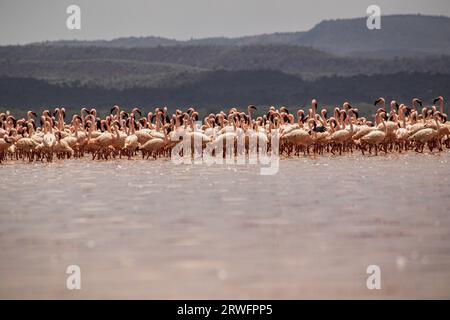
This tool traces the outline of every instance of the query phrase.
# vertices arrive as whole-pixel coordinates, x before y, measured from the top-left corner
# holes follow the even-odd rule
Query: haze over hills
[[[10,47],[0,47],[0,76],[19,77],[30,77],[46,80],[52,83],[67,83],[74,82],[119,89],[136,86],[147,87],[164,86],[166,82],[184,83],[204,72],[216,70],[275,70],[294,75],[310,80],[332,75],[349,76],[360,74],[370,75],[375,74],[390,74],[401,72],[450,73],[450,56],[415,58],[405,58],[390,60],[340,57],[309,48],[292,46],[276,45],[256,46],[185,46],[123,49],[125,48],[20,46]]]
[[[323,21],[307,32],[278,33],[236,38],[213,38],[184,41],[155,37],[135,38],[122,38],[109,41],[62,41],[39,43],[21,46],[0,46],[0,108],[21,109],[33,107],[66,105],[67,109],[90,105],[98,107],[99,111],[108,110],[113,104],[140,105],[166,104],[172,106],[193,104],[210,112],[221,106],[255,104],[301,104],[315,96],[328,104],[340,104],[344,99],[357,103],[372,103],[374,98],[385,94],[400,99],[409,99],[414,95],[428,100],[437,95],[450,96],[450,18],[406,14],[405,16],[382,16],[382,30],[368,31],[364,18]]]
[[[195,39],[184,41],[151,36],[147,37],[138,37],[120,38],[108,41],[103,40],[89,41],[55,41],[35,44],[37,45],[62,46],[96,46],[114,48],[148,48],[160,46],[194,46],[198,45],[219,46],[239,45],[243,46],[252,45],[285,45],[306,46],[336,54],[366,56],[390,58],[396,56],[412,56],[450,54],[450,18],[443,16],[409,15],[391,15],[381,17],[382,28],[378,30],[369,30],[366,26],[366,18],[327,20],[321,22],[306,32],[295,32],[266,34],[233,38],[216,37],[216,38]]]
[[[379,56],[383,57],[424,55],[429,54],[450,54],[450,18],[441,16],[407,15],[381,16],[381,30],[369,30],[366,26],[366,18],[334,20],[323,21],[302,36],[301,45],[309,46],[338,54],[349,54],[361,56]]]

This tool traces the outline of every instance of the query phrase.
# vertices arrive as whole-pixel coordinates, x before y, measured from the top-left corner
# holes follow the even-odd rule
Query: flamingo
[[[365,145],[369,145],[369,153],[372,147],[376,148],[375,149],[375,155],[377,155],[379,146],[385,139],[387,135],[387,128],[382,114],[377,114],[376,116],[380,119],[383,129],[384,130],[377,129],[370,132],[362,137],[361,138],[361,142]],[[361,149],[363,156],[364,154],[364,147],[362,147]],[[386,153],[386,149],[385,147],[385,151]]]
[[[441,96],[439,96],[434,99],[433,104],[436,104],[436,102],[439,102],[439,112],[442,114],[444,114],[444,98]]]
[[[56,144],[56,137],[53,132],[52,129],[51,119],[50,119],[44,123],[44,127],[43,146],[42,151],[43,151],[47,159],[47,161],[52,161],[54,148]]]
[[[147,155],[147,160],[151,155],[155,160],[157,156],[157,155],[163,151],[168,142],[167,130],[164,127],[164,139],[157,138],[153,138],[145,142],[143,145],[139,144],[138,149],[141,151],[143,160],[146,155]]]
[[[111,129],[105,120],[101,120],[101,126],[102,128],[106,127],[107,130],[101,133],[96,138],[92,138],[91,130],[88,139],[88,145],[92,147],[93,153],[93,161],[97,156],[99,160],[103,155],[107,159],[111,151],[112,145],[114,138]]]
[[[1,138],[0,139],[0,164],[4,160],[8,149],[13,145],[14,141],[14,140],[11,136],[11,131],[9,134],[4,136]]]
[[[307,151],[309,154],[309,148],[313,143],[314,142],[312,137],[308,131],[304,129],[303,124],[303,122],[300,127],[292,130],[287,133],[282,133],[281,138],[280,136],[281,142],[286,142],[292,144],[294,147],[303,148],[305,154]],[[310,121],[314,121],[314,119],[310,119]]]
[[[25,157],[29,157],[28,158],[30,162],[33,160],[33,156],[35,149],[39,144],[33,139],[30,137],[21,137],[15,144],[17,151],[22,153],[24,155],[23,159],[25,160]],[[27,128],[30,133],[30,135],[32,134],[33,126],[31,123],[27,123]]]
[[[309,153],[311,146],[314,153],[334,152],[339,148],[339,153],[352,152],[354,144],[364,153],[369,146],[369,153],[374,148],[377,155],[381,145],[386,153],[395,150],[401,152],[412,149],[422,153],[425,145],[432,151],[436,147],[442,152],[442,144],[446,144],[450,149],[450,124],[444,111],[444,99],[440,96],[433,100],[433,105],[426,109],[419,98],[412,98],[411,109],[403,103],[399,105],[394,99],[390,103],[390,110],[386,110],[386,103],[383,97],[374,102],[379,108],[375,115],[375,123],[359,116],[358,109],[353,107],[346,101],[339,107],[335,107],[333,116],[328,119],[326,108],[318,112],[316,99],[311,100],[311,105],[307,112],[298,110],[296,119],[286,106],[270,106],[266,115],[254,118],[255,105],[249,105],[244,112],[235,107],[206,116],[202,124],[198,124],[199,114],[194,107],[190,107],[184,112],[178,109],[170,116],[166,107],[158,107],[144,117],[136,118],[136,114],[141,115],[140,109],[135,108],[128,114],[117,105],[112,108],[110,114],[104,118],[98,118],[96,108],[87,109],[83,107],[78,115],[74,115],[70,123],[65,123],[65,107],[56,107],[52,113],[49,109],[44,110],[39,117],[32,111],[28,111],[24,118],[16,118],[8,111],[0,113],[0,127],[1,161],[7,155],[12,159],[32,159],[52,161],[54,153],[61,159],[74,156],[82,157],[84,151],[91,153],[94,159],[106,159],[127,153],[129,160],[139,149],[146,157],[170,154],[170,150],[180,142],[180,136],[188,139],[194,152],[201,152],[200,147],[193,142],[201,141],[201,149],[210,145],[214,147],[225,146],[227,142],[232,144],[233,154],[249,152],[254,146],[250,142],[257,141],[257,148],[261,153],[263,144],[267,147],[266,152],[271,150],[271,138],[273,130],[277,130],[281,135],[280,150],[288,155],[304,150],[304,154]],[[40,119],[40,126],[36,126],[35,118]],[[242,136],[245,148],[241,148]]]
[[[333,144],[331,151],[334,155],[334,150],[336,146],[337,146],[339,150],[339,154],[341,155],[344,148],[345,148],[345,144],[352,136],[354,131],[353,130],[353,122],[349,120],[349,130],[345,128],[344,120],[346,120],[344,118],[348,117],[347,111],[343,110],[340,113],[340,119],[341,125],[337,125],[337,130],[332,133],[330,137],[331,140]],[[350,109],[349,113],[353,112]]]
[[[406,106],[402,103],[399,108],[399,117],[398,128],[395,133],[396,143],[397,141],[399,152],[401,152],[403,148],[404,149],[406,150],[409,136],[409,132],[406,128],[406,121],[405,112]]]
[[[425,144],[428,144],[430,151],[432,151],[432,146],[431,141],[437,138],[440,126],[436,116],[434,116],[435,123],[436,125],[436,129],[428,127],[418,131],[409,137],[409,141],[414,141],[416,144],[416,151],[419,152],[423,153],[423,151]]]
[[[127,155],[129,160],[138,147],[139,143],[139,140],[137,134],[136,136],[135,123],[135,113],[137,113],[141,114],[141,112],[138,108],[134,108],[132,111],[128,120],[129,122],[129,129],[128,136],[126,137],[124,145],[124,149]]]

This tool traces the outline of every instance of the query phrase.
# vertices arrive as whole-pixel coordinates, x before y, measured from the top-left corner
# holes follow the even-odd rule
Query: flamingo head
[[[377,114],[379,114],[383,112],[385,113],[387,111],[383,108],[379,108],[376,113]]]
[[[435,113],[436,111],[436,107],[434,106],[431,107],[432,113]]]
[[[91,120],[86,120],[85,127],[85,129],[90,129],[92,127],[92,123]]]
[[[299,120],[303,123],[304,123],[305,118],[305,114],[304,110],[298,110],[297,115]]]
[[[423,103],[420,99],[416,98],[414,98],[412,102],[414,107],[415,104],[417,104],[421,106],[423,105]]]
[[[140,115],[138,116],[142,116],[142,113],[140,109],[136,107],[134,108],[133,108],[131,113],[133,114],[136,113]]]
[[[285,107],[283,105],[280,109],[280,113],[283,112],[287,114],[289,114],[289,110]]]
[[[330,117],[330,119],[328,120],[330,127],[336,128],[337,124],[338,125],[337,121],[334,117]]]
[[[288,114],[288,116],[289,122],[293,123],[294,121],[294,115],[292,114]]]
[[[120,111],[122,112],[120,113],[122,117],[122,118],[126,119],[130,116],[129,115],[127,112],[123,111]]]
[[[405,116],[409,116],[411,113],[412,111],[413,110],[405,106]]]
[[[375,107],[376,106],[380,103],[382,103],[384,106],[385,102],[385,99],[381,97],[377,99],[374,103]]]
[[[14,142],[14,138],[12,137],[11,133],[11,131],[9,135],[5,135],[3,138],[6,143],[8,144],[12,144]]]
[[[36,125],[34,120],[32,119],[31,119],[27,122],[32,126],[35,131],[36,129]]]
[[[395,107],[397,104],[398,103],[394,100],[392,100],[390,104],[391,108],[394,109],[395,109]]]
[[[112,107],[110,111],[110,112],[112,115],[115,111],[116,113],[120,111],[118,110],[120,110],[118,105],[116,105]]]
[[[78,121],[78,123],[81,123],[82,122],[82,118],[78,115],[74,115],[73,117],[73,121]]]
[[[115,128],[119,128],[120,130],[120,122],[118,120],[114,120],[112,123],[112,126]]]
[[[434,104],[439,101],[440,102],[442,102],[444,100],[442,96],[440,96],[436,97],[433,101],[433,105]]]

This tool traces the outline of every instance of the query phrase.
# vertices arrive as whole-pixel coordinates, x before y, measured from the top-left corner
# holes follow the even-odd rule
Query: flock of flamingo
[[[317,100],[313,99],[308,110],[299,110],[294,115],[285,107],[276,108],[271,106],[266,115],[253,118],[251,113],[258,109],[251,104],[244,113],[236,108],[209,115],[199,122],[199,113],[192,107],[184,111],[178,109],[171,116],[165,108],[157,108],[143,117],[140,108],[134,108],[129,112],[121,110],[119,106],[114,106],[108,116],[100,118],[95,109],[82,108],[80,114],[74,114],[70,122],[65,121],[65,108],[56,108],[53,112],[46,110],[38,117],[36,113],[29,111],[26,118],[17,119],[8,112],[0,114],[0,162],[7,160],[44,161],[52,161],[55,155],[58,159],[81,158],[91,153],[92,159],[131,158],[140,154],[145,158],[170,157],[172,149],[180,142],[180,136],[201,140],[203,149],[210,143],[217,145],[236,141],[238,134],[245,134],[245,146],[248,153],[250,137],[256,136],[259,143],[267,148],[267,152],[271,152],[271,134],[277,129],[279,134],[279,155],[291,156],[306,154],[343,154],[359,150],[364,154],[372,154],[409,151],[423,152],[425,148],[442,151],[443,147],[450,148],[450,124],[444,111],[444,97],[437,97],[429,108],[425,107],[420,99],[414,97],[410,106],[391,101],[388,111],[384,98],[377,99],[374,104],[379,107],[372,121],[359,116],[358,109],[346,102],[340,107],[336,107],[329,117],[326,109],[318,110]]]

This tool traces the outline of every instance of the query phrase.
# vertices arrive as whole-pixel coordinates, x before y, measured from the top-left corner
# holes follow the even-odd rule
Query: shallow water
[[[424,155],[412,153],[373,157],[350,156],[309,158],[305,157],[281,160],[278,175],[261,176],[257,165],[236,166],[176,165],[167,160],[116,160],[112,161],[68,160],[51,163],[6,162],[0,166],[0,298],[288,298],[450,298],[450,194],[449,189],[450,153]],[[82,291],[65,289],[67,265],[78,264],[82,271]],[[366,267],[375,264],[381,267],[381,290],[368,290]]]

